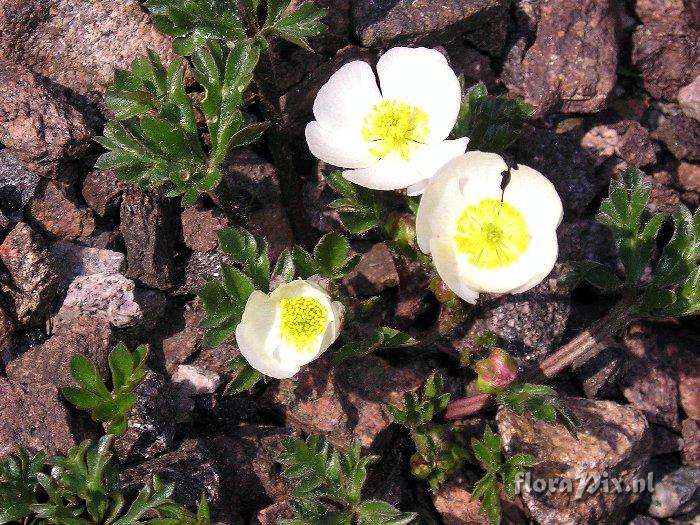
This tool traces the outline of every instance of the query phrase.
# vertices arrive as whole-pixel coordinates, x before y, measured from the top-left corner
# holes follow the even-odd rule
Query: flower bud
[[[489,394],[495,393],[510,385],[517,379],[518,369],[517,364],[513,358],[503,350],[496,348],[490,354],[487,358],[479,360],[475,364],[474,369],[478,375],[477,384],[479,391]]]

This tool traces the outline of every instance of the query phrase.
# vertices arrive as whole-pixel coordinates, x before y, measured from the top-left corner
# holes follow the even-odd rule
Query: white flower
[[[340,333],[342,322],[342,305],[338,302],[333,302],[327,292],[314,283],[302,280],[296,280],[281,285],[268,295],[260,291],[254,291],[247,301],[241,321],[236,330],[236,340],[240,351],[251,366],[263,374],[278,379],[293,377],[302,366],[314,360],[334,342]]]
[[[502,174],[508,167],[498,154],[479,152],[469,152],[446,165],[431,182],[421,199],[416,220],[417,241],[422,252],[431,254],[438,273],[449,288],[466,301],[475,304],[480,292],[499,293],[520,293],[532,288],[544,279],[554,266],[558,253],[556,230],[563,217],[562,203],[551,182],[534,169],[522,165],[511,171],[510,181],[503,192],[501,188]]]
[[[346,179],[364,187],[381,190],[407,189],[410,196],[422,193],[427,183],[443,165],[466,150],[468,138],[445,141],[454,126],[460,109],[461,93],[459,81],[442,54],[432,49],[396,47],[386,52],[378,61],[377,68],[381,91],[369,64],[357,60],[340,68],[319,91],[313,109],[316,120],[308,124],[306,131],[307,142],[313,155],[330,164],[344,168],[352,168],[343,172]]]

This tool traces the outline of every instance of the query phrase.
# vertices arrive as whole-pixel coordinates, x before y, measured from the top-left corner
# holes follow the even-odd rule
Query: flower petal
[[[544,280],[550,273],[554,267],[558,256],[558,242],[555,234],[555,239],[540,245],[541,250],[537,259],[535,262],[536,266],[535,272],[531,279],[523,285],[511,291],[511,293],[522,293],[527,291],[534,287]]]
[[[396,190],[406,188],[424,179],[424,175],[419,172],[411,163],[400,158],[398,155],[390,154],[379,161],[374,165],[363,169],[349,170],[343,172],[343,176],[348,180],[354,183],[367,188],[379,190]]]
[[[553,184],[541,173],[527,166],[519,165],[518,169],[511,170],[511,178],[503,194],[504,201],[516,207],[524,216],[531,231],[546,229],[556,229],[563,219],[563,209],[561,200]]]
[[[418,146],[417,150],[411,154],[410,163],[428,180],[432,179],[440,169],[453,159],[465,153],[469,141],[470,140],[466,137],[455,140],[447,140],[437,144],[429,145],[422,145]]]
[[[314,102],[313,111],[317,121],[325,128],[339,131],[353,138],[361,138],[361,131],[364,120],[371,111],[372,107],[381,101],[381,97],[374,72],[368,63],[360,61],[353,61],[341,67],[319,91]]]
[[[236,342],[241,353],[252,367],[265,375],[279,379],[293,376],[299,370],[293,367],[285,366],[273,357],[273,352],[278,340],[274,333],[277,312],[274,302],[267,295],[260,291],[254,291],[248,299],[241,321],[236,329]]]
[[[456,219],[466,206],[485,198],[501,198],[501,172],[508,168],[501,157],[495,154],[473,151],[457,157],[444,166],[431,181],[422,196],[417,215],[416,224],[417,241],[420,248],[424,253],[430,253],[430,242],[432,238],[451,239],[456,225]]]
[[[307,143],[312,154],[317,158],[331,165],[346,168],[366,168],[377,163],[377,159],[369,151],[367,143],[361,138],[346,135],[341,132],[325,128],[318,121],[312,121],[307,126],[305,132]]]
[[[433,239],[430,243],[430,249],[435,266],[440,277],[453,292],[467,302],[472,304],[476,304],[479,293],[468,285],[461,277],[458,270],[459,266],[453,244],[445,241],[441,241]]]
[[[429,119],[429,130],[428,143],[435,144],[447,138],[454,126],[459,112],[461,101],[461,89],[457,77],[442,54],[435,50],[424,48],[395,47],[386,52],[378,61],[377,68],[383,98],[410,103],[425,112]]]

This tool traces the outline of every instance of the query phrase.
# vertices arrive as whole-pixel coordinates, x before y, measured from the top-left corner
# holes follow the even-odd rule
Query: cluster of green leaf
[[[457,137],[469,137],[469,151],[484,151],[498,153],[504,152],[517,138],[523,123],[534,111],[534,107],[521,101],[503,96],[495,96],[489,95],[486,86],[481,82],[465,90],[464,79],[460,78],[463,93],[459,116],[452,132]]]
[[[449,394],[443,392],[443,385],[441,376],[434,371],[427,380],[420,394],[408,393],[404,395],[403,407],[388,406],[387,409],[395,422],[409,427],[416,451],[410,458],[411,471],[416,478],[427,481],[432,491],[436,491],[441,483],[459,471],[469,456],[462,435],[451,425],[433,423],[432,420],[446,408],[450,398]]]
[[[409,523],[415,519],[415,513],[403,513],[385,501],[362,499],[362,491],[367,475],[367,466],[375,462],[378,456],[361,456],[361,447],[359,442],[355,441],[347,453],[338,452],[324,437],[310,436],[305,441],[297,438],[288,438],[283,442],[284,452],[277,460],[284,466],[283,475],[288,478],[298,480],[293,492],[290,505],[296,517],[279,521],[280,525],[315,525],[324,524],[347,525],[354,523],[361,525],[400,525]]]
[[[497,403],[520,415],[529,412],[536,419],[549,424],[561,423],[573,434],[578,423],[576,416],[558,402],[556,390],[544,385],[525,383],[514,383],[504,389],[496,395]]]
[[[80,354],[74,355],[70,362],[70,374],[80,387],[63,387],[62,394],[79,409],[90,411],[93,420],[108,423],[107,432],[117,436],[123,435],[126,431],[128,414],[137,401],[137,396],[133,392],[145,376],[145,363],[148,356],[148,348],[145,344],[138,347],[132,354],[124,344],[120,342],[110,353],[108,358],[111,374],[112,392],[108,389],[96,366],[91,360]]]
[[[293,10],[287,10],[292,0],[268,0],[266,8],[267,16],[262,20],[258,20],[259,0],[245,0],[241,3],[245,8],[245,12],[241,13],[235,0],[147,0],[146,5],[152,15],[153,23],[159,31],[174,37],[173,48],[176,53],[185,56],[190,55],[199,47],[212,40],[219,40],[230,46],[249,37],[248,33],[257,33],[250,38],[261,43],[263,48],[267,48],[267,37],[278,37],[311,51],[307,38],[320,34],[326,26],[319,21],[326,15],[326,10],[318,7],[311,2],[304,2]],[[246,28],[243,20],[249,21],[252,27]]]
[[[334,171],[326,175],[326,181],[331,188],[343,197],[329,203],[330,208],[336,210],[344,227],[352,234],[363,234],[374,228],[382,228],[388,215],[388,209],[383,201],[381,192],[374,191],[354,184],[343,177],[342,172]]]
[[[20,521],[41,525],[134,525],[139,524],[162,525],[209,525],[210,520],[207,499],[203,495],[198,511],[194,513],[170,499],[174,489],[174,484],[163,484],[157,476],[153,478],[152,485],[144,487],[133,502],[127,508],[125,498],[120,489],[118,465],[112,461],[111,449],[115,436],[107,434],[95,444],[88,440],[70,449],[66,456],[57,456],[45,462],[43,453],[30,458],[26,451],[20,449],[16,456],[9,456],[0,460],[0,525]],[[47,474],[45,465],[51,467]]]
[[[193,76],[205,93],[187,94],[184,81],[185,64],[177,59],[166,69],[155,52],[150,51],[134,60],[129,71],[117,70],[106,92],[107,107],[114,113],[114,119],[105,126],[104,135],[95,139],[108,150],[96,162],[98,169],[113,169],[121,180],[147,187],[161,188],[167,196],[182,196],[183,206],[193,205],[201,193],[211,192],[220,184],[222,176],[219,168],[231,149],[247,145],[258,140],[267,127],[267,123],[248,123],[241,109],[244,92],[250,84],[262,50],[267,49],[267,37],[280,37],[310,50],[306,37],[318,35],[326,27],[318,21],[327,13],[309,1],[289,11],[290,0],[268,0],[266,19],[260,28],[257,17],[258,0],[247,0],[244,5],[249,12],[243,16],[237,11],[238,3],[233,0],[148,0],[145,5],[151,12],[154,25],[162,32],[174,37],[173,48],[179,54],[191,57]],[[207,126],[206,138],[197,125],[197,111],[203,114]],[[249,20],[251,27],[244,27],[243,18]],[[248,33],[256,34],[248,39]]]
[[[105,126],[104,136],[95,139],[109,150],[98,159],[96,166],[101,169],[113,169],[121,180],[147,187],[160,187],[169,196],[183,195],[183,205],[192,205],[201,193],[212,191],[222,181],[219,167],[232,148],[246,145],[258,139],[267,127],[265,123],[248,125],[240,109],[244,91],[251,81],[253,70],[259,58],[259,50],[244,41],[229,49],[212,40],[195,51],[192,57],[195,78],[206,91],[199,108],[206,119],[210,147],[205,146],[198,130],[195,109],[184,87],[183,64],[175,60],[166,71],[156,53],[150,52],[146,57],[136,57],[129,71],[118,70],[107,91],[106,99],[108,107],[116,117]]]
[[[345,344],[334,353],[333,358],[333,364],[337,365],[351,358],[356,358],[368,355],[380,350],[404,348],[417,344],[417,341],[408,335],[392,328],[386,327],[381,327],[374,330],[370,336],[364,339],[357,341],[353,341]]]
[[[259,290],[269,294],[272,284],[292,281],[296,275],[307,277],[314,275],[336,279],[342,278],[355,267],[359,260],[358,256],[349,256],[349,242],[340,234],[332,233],[323,237],[313,250],[313,255],[298,247],[291,252],[287,249],[281,253],[272,269],[266,240],[243,229],[225,228],[217,232],[220,249],[234,263],[221,265],[222,278],[210,280],[198,291],[206,313],[201,325],[206,329],[204,339],[205,344],[210,347],[218,346],[231,338],[241,320],[246,303],[253,291]],[[249,365],[241,355],[228,362],[230,369],[235,372],[235,376],[225,391],[231,394],[251,389],[264,377]]]
[[[536,462],[535,458],[528,454],[516,454],[503,461],[501,438],[487,426],[481,441],[475,438],[471,440],[472,449],[475,457],[485,471],[485,475],[476,483],[471,497],[481,502],[481,511],[485,513],[491,523],[495,525],[499,524],[501,519],[501,510],[499,480],[502,484],[505,495],[510,498],[514,497],[515,485],[518,475],[522,473],[524,468],[533,466]]]
[[[700,311],[700,211],[693,216],[685,206],[679,204],[672,215],[674,229],[673,238],[661,249],[656,264],[651,264],[655,249],[660,245],[659,230],[667,217],[662,213],[651,215],[645,210],[652,191],[651,184],[643,181],[643,173],[635,168],[630,168],[622,174],[622,181],[613,180],[610,185],[609,196],[601,204],[598,220],[612,231],[625,274],[620,278],[615,268],[595,262],[588,261],[576,264],[575,271],[563,278],[564,283],[573,286],[585,281],[609,293],[620,293],[629,305],[633,315],[661,317],[689,315]],[[644,271],[651,266],[651,279],[644,279]]]

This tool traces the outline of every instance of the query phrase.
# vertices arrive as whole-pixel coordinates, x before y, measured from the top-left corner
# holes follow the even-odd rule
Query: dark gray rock
[[[118,210],[124,186],[117,178],[112,170],[93,170],[88,174],[83,182],[82,190],[82,194],[87,204],[94,212],[103,217],[112,214]]]
[[[122,253],[110,250],[91,247],[66,241],[57,241],[50,248],[53,260],[61,262],[57,265],[62,291],[77,277],[96,274],[113,275],[122,272],[125,266],[125,257]]]
[[[26,169],[24,165],[13,156],[7,148],[0,151],[0,213],[4,214],[10,222],[18,222],[22,220],[22,212],[24,207],[30,200],[33,196],[40,179],[38,175]]]
[[[620,393],[617,387],[617,380],[622,371],[623,364],[627,357],[622,349],[614,347],[609,347],[599,353],[591,359],[581,364],[575,364],[572,368],[573,373],[580,382],[585,393],[588,398],[609,398],[614,397]]]
[[[684,466],[666,475],[656,484],[648,511],[650,515],[659,518],[667,518],[692,512],[700,505],[700,468]]]

